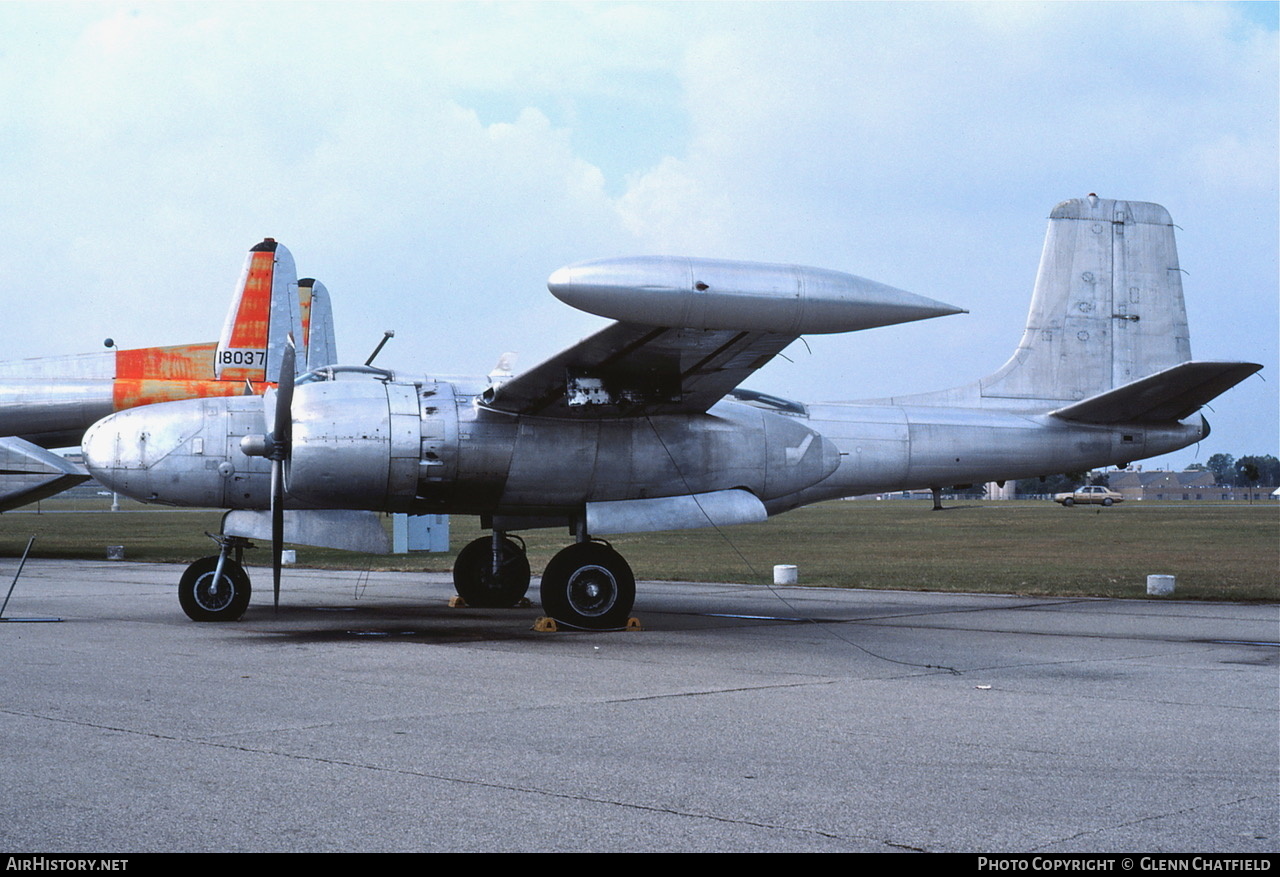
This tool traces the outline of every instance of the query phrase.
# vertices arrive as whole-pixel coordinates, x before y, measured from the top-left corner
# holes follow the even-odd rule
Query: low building
[[[1108,473],[1108,486],[1123,495],[1126,500],[1143,500],[1260,501],[1270,499],[1274,486],[1259,485],[1254,487],[1224,486],[1216,485],[1213,473],[1206,470],[1177,472],[1155,471],[1117,471]]]

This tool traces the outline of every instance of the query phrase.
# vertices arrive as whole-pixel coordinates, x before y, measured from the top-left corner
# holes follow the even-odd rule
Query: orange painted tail
[[[277,380],[286,338],[290,333],[301,340],[304,336],[295,263],[287,248],[268,237],[250,251],[219,342],[216,349],[214,367],[216,380],[257,383]]]

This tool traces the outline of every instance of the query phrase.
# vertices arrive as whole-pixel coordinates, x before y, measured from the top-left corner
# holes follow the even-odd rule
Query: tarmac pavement
[[[251,570],[257,590],[246,618],[235,624],[192,624],[176,604],[177,565],[33,560],[18,581],[5,617],[60,616],[62,622],[0,622],[0,852],[293,851],[684,851],[1275,852],[1280,843],[1280,607],[1155,599],[1095,600],[641,582],[635,611],[643,631],[538,633],[530,629],[540,610],[449,609],[447,575],[286,570],[281,610],[271,610],[269,571]],[[0,576],[6,590],[17,561],[5,561]]]

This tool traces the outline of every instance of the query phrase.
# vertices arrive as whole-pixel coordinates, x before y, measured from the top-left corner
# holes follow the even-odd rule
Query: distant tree
[[[1208,467],[1203,464],[1199,463],[1192,463],[1186,467],[1186,471],[1208,471]]]
[[[1043,481],[1039,478],[1027,478],[1016,481],[1016,490],[1019,497],[1047,493],[1047,478]]]
[[[1227,486],[1235,484],[1235,458],[1229,454],[1218,453],[1211,456],[1206,463],[1208,469],[1213,472],[1216,484]]]
[[[1087,483],[1087,473],[1081,472],[1075,472],[1043,476],[1039,478],[1022,479],[1017,482],[1017,491],[1020,496],[1040,494],[1051,494],[1072,491],[1077,487]]]
[[[1234,467],[1236,480],[1236,484],[1243,486],[1253,486],[1258,484],[1275,485],[1280,485],[1280,460],[1271,455],[1259,456],[1242,456],[1235,462]]]

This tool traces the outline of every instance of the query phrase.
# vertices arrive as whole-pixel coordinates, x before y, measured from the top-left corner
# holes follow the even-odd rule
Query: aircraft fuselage
[[[815,403],[804,414],[779,412],[732,400],[721,401],[704,414],[582,419],[545,418],[492,411],[476,400],[478,382],[369,380],[316,382],[298,387],[294,399],[293,451],[286,483],[292,506],[494,516],[512,519],[509,529],[569,523],[589,505],[746,490],[772,515],[816,501],[852,495],[1012,479],[1119,464],[1181,448],[1200,439],[1208,429],[1199,415],[1171,426],[1097,426],[1060,420],[1048,414],[869,403]],[[261,400],[238,398],[189,400],[122,412],[93,427],[83,441],[90,469],[99,480],[139,499],[179,505],[264,509],[269,505],[269,461],[241,453],[240,438],[264,432]]]

